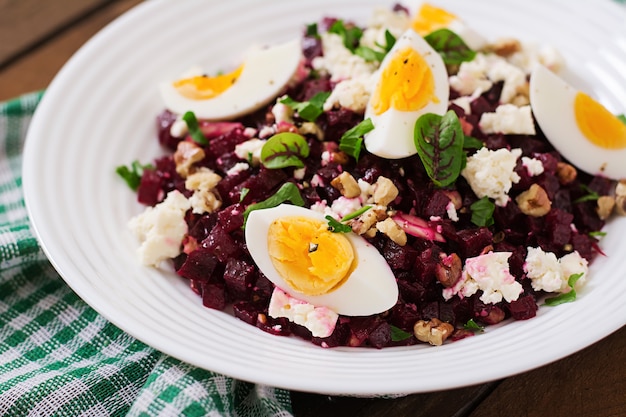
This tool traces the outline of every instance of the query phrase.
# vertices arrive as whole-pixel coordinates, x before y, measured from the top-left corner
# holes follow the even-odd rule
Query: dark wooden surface
[[[292,392],[294,415],[301,417],[326,416],[403,416],[424,417],[429,416],[482,417],[501,416],[514,417],[549,416],[553,417],[578,416],[593,417],[626,416],[626,327],[587,348],[549,365],[499,381],[451,390],[411,395],[392,399],[371,399],[336,397],[308,393]],[[44,89],[62,66],[78,48],[107,23],[137,4],[141,0],[60,0],[56,1],[28,0],[0,0],[0,100],[6,100],[28,92]]]

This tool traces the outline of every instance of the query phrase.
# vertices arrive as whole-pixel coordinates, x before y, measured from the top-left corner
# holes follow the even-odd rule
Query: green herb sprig
[[[303,160],[308,157],[310,150],[306,140],[303,136],[296,133],[288,132],[283,132],[275,135],[268,139],[262,148],[260,156],[261,163],[268,169],[278,169],[292,166],[298,168],[303,168],[304,164]]]
[[[568,279],[568,286],[570,287],[570,291],[566,293],[562,293],[557,296],[545,299],[545,304],[548,306],[554,306],[575,301],[577,296],[576,292],[574,288],[576,283],[585,273],[579,273],[577,274],[572,274]]]
[[[281,186],[277,192],[265,200],[249,205],[244,212],[244,223],[243,228],[244,228],[250,213],[255,210],[271,208],[275,207],[287,201],[297,206],[303,207],[305,203],[297,186],[291,182],[286,182]]]
[[[344,133],[340,139],[339,148],[340,150],[353,157],[358,161],[363,145],[363,136],[373,130],[374,126],[370,118],[367,118],[355,126]]]
[[[470,205],[471,215],[471,221],[476,225],[482,227],[488,227],[494,224],[493,214],[495,210],[495,204],[487,197],[483,197]]]
[[[319,116],[323,113],[323,107],[324,103],[331,93],[329,92],[319,92],[307,101],[303,102],[298,102],[287,96],[279,100],[279,102],[291,108],[298,113],[298,116],[303,119],[310,122],[315,122]]]
[[[474,59],[476,55],[476,52],[469,48],[463,40],[462,38],[452,31],[444,28],[435,31],[425,36],[424,39],[430,44],[433,49],[439,53],[446,65],[458,65],[466,61],[470,61]]]
[[[188,111],[181,117],[186,123],[188,128],[189,134],[193,141],[201,145],[205,146],[209,144],[209,142],[199,127],[199,123],[196,117],[194,112]]]
[[[153,165],[149,164],[141,164],[138,160],[134,160],[129,166],[121,165],[116,168],[116,172],[120,177],[124,179],[127,184],[133,191],[137,191],[139,187],[144,170],[150,169],[154,169]]]

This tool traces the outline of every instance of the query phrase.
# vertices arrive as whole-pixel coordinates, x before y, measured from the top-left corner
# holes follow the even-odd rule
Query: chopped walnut
[[[626,215],[626,180],[620,180],[617,185],[615,191],[615,210],[618,214],[623,216]]]
[[[389,205],[397,196],[399,192],[397,188],[390,179],[380,176],[377,180],[375,184],[375,190],[373,195],[374,201],[377,204],[385,206]]]
[[[577,171],[575,167],[570,164],[562,162],[557,162],[557,168],[556,173],[558,178],[561,185],[566,185],[572,183],[576,179],[577,175]]]
[[[521,211],[525,214],[534,217],[540,217],[545,215],[551,210],[551,203],[545,190],[540,186],[536,184],[532,184],[530,188],[517,196],[516,201]]]
[[[392,218],[389,217],[384,220],[376,223],[376,229],[387,236],[398,245],[402,246],[406,245],[407,241],[407,236],[405,232]]]
[[[176,152],[174,154],[174,161],[176,165],[176,171],[181,177],[186,178],[192,172],[193,164],[202,160],[205,158],[205,153],[203,149],[195,143],[190,141],[182,141],[178,143]]]
[[[344,170],[340,175],[336,177],[331,181],[331,185],[336,189],[340,191],[343,196],[347,198],[354,198],[360,196],[361,190],[355,178],[351,174]]]
[[[612,213],[615,206],[615,198],[611,196],[602,196],[598,198],[597,203],[596,211],[598,216],[601,220],[605,220],[610,217]]]
[[[435,268],[435,274],[438,280],[444,287],[449,288],[455,285],[461,277],[463,265],[459,256],[455,253],[448,255],[442,255],[440,261]]]
[[[626,180],[620,180],[617,184],[615,190],[615,192],[616,196],[626,196]]]
[[[522,46],[519,40],[512,38],[503,38],[497,40],[494,44],[490,45],[489,49],[499,56],[507,57],[513,54],[522,50]]]
[[[307,134],[315,136],[319,140],[324,140],[324,132],[316,123],[312,122],[304,122],[299,126],[298,130],[299,134],[303,135],[307,135]]]
[[[187,177],[185,184],[185,188],[191,191],[194,191],[193,195],[189,198],[194,213],[201,214],[206,212],[210,213],[214,212],[220,208],[222,203],[218,196],[212,191],[221,179],[221,177],[206,167],[203,167]]]
[[[414,328],[414,334],[419,341],[430,343],[431,345],[440,346],[451,335],[455,328],[449,323],[443,322],[436,318],[434,318],[429,321],[420,320],[415,323]]]
[[[188,176],[185,182],[185,188],[189,190],[195,190],[204,189],[208,191],[212,190],[219,182],[222,179],[220,175],[217,174],[209,168],[203,167],[198,170],[192,174]]]
[[[370,209],[351,222],[351,226],[354,232],[360,235],[364,234],[373,227],[379,221],[378,216],[375,210]]]

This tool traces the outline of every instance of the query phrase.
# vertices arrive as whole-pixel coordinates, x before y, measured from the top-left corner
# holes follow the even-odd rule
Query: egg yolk
[[[398,51],[382,71],[381,80],[377,86],[372,98],[372,107],[375,114],[380,115],[391,108],[401,111],[417,111],[426,106],[429,102],[438,103],[439,99],[435,95],[435,83],[433,74],[426,60],[412,48],[408,47]]]
[[[328,224],[319,220],[296,216],[294,217],[283,217],[276,220],[270,225],[268,233],[268,252],[273,265],[281,276],[294,290],[307,295],[321,295],[329,292],[341,285],[352,271],[355,258],[353,247],[347,238],[339,233],[333,233],[328,230]]]
[[[240,75],[243,69],[242,65],[232,72],[213,77],[203,76],[196,76],[175,81],[173,85],[181,95],[187,98],[195,100],[204,100],[213,98],[220,95],[234,84]]]
[[[443,28],[448,27],[451,22],[458,19],[455,15],[450,13],[443,9],[424,3],[412,21],[412,27],[414,31],[423,36],[424,36],[436,30]]]
[[[621,149],[626,147],[626,125],[610,112],[601,104],[586,94],[579,91],[576,95],[574,103],[575,116],[579,129],[588,140],[600,147],[608,149]]]

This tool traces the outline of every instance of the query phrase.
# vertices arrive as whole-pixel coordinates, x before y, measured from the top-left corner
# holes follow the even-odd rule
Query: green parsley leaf
[[[600,197],[598,193],[592,190],[587,186],[583,184],[579,185],[587,194],[573,201],[574,205],[575,204],[583,202],[592,201],[597,201]]]
[[[476,332],[483,332],[485,327],[481,326],[474,321],[474,319],[469,319],[464,325],[464,329],[469,330]]]
[[[278,169],[292,166],[298,168],[304,167],[303,159],[309,156],[309,147],[305,138],[297,133],[287,132],[283,132],[275,135],[268,139],[262,148],[260,156],[261,163],[268,169]]]
[[[323,113],[323,107],[324,103],[331,93],[329,92],[319,92],[308,101],[304,102],[298,102],[287,96],[279,101],[296,111],[301,118],[308,121],[313,122]]]
[[[416,121],[414,131],[414,139],[418,154],[429,176],[435,185],[443,187],[453,183],[459,175],[463,166],[465,157],[463,150],[464,135],[461,124],[454,111],[450,110],[442,116],[432,113],[427,113],[423,115]]]
[[[332,232],[333,233],[347,233],[352,232],[352,230],[351,226],[342,223],[336,220],[332,217],[332,216],[328,215],[324,217],[328,222],[328,230]]]
[[[573,274],[569,277],[568,282],[568,286],[570,287],[570,291],[566,293],[562,293],[557,296],[545,299],[545,304],[549,306],[554,306],[570,302],[575,301],[577,296],[576,292],[574,288],[576,283],[585,273],[579,273],[577,274]]]
[[[271,208],[275,207],[283,203],[288,201],[295,205],[303,207],[305,203],[297,186],[291,182],[285,182],[276,193],[265,200],[248,206],[244,212],[244,227],[245,229],[245,224],[250,213],[255,210]]]
[[[367,118],[343,134],[340,140],[339,146],[340,150],[353,157],[358,161],[363,145],[363,136],[375,128],[370,118]]]
[[[462,38],[452,31],[444,28],[435,31],[425,36],[424,38],[441,56],[446,65],[458,65],[465,61],[472,61],[476,55],[476,52],[469,48],[465,43]]]
[[[607,235],[607,233],[603,231],[593,231],[588,233],[588,235],[592,237],[603,237]]]
[[[151,164],[142,165],[138,160],[134,160],[129,167],[123,165],[116,167],[116,172],[119,176],[123,178],[129,187],[135,192],[139,187],[144,170],[149,169],[155,169]]]
[[[354,53],[356,49],[363,34],[363,31],[359,27],[351,25],[347,27],[341,19],[335,21],[328,30],[329,33],[333,33],[342,36],[344,46],[352,52]]]
[[[623,123],[626,124],[626,116],[625,114],[621,114],[616,117]]]
[[[305,36],[317,38],[319,38],[318,27],[317,23],[313,23],[306,26]]]
[[[194,142],[205,146],[209,144],[208,140],[206,138],[200,129],[198,121],[194,113],[190,111],[187,111],[182,118],[186,123],[189,131],[189,134]]]
[[[373,207],[371,205],[367,205],[355,211],[344,216],[341,220],[343,222],[353,219],[359,216],[367,211]]]
[[[239,202],[242,202],[248,193],[249,193],[250,189],[248,188],[242,188],[240,192],[240,195]]]
[[[385,32],[385,45],[383,45],[376,43],[376,46],[381,50],[375,50],[369,47],[363,46],[359,46],[355,49],[354,54],[362,57],[365,61],[372,62],[376,61],[381,62],[389,51],[391,50],[395,43],[397,39],[387,29]]]
[[[470,207],[471,213],[472,211],[471,221],[478,226],[482,227],[486,227],[490,226],[494,224],[493,213],[495,209],[495,204],[487,197],[483,197],[473,203]]]
[[[413,336],[413,334],[409,332],[407,332],[395,326],[391,325],[390,324],[391,334],[391,340],[395,342],[397,342],[402,341],[408,339]]]

